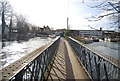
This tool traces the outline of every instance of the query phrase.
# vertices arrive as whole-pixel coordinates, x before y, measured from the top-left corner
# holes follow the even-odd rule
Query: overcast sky
[[[97,10],[89,8],[89,7],[85,5],[88,4],[92,5],[97,3],[95,3],[91,2],[93,3],[88,2],[91,0],[85,0],[85,3],[81,3],[84,1],[82,0],[9,0],[13,7],[13,9],[16,13],[25,15],[30,23],[34,24],[38,26],[43,27],[43,25],[47,25],[52,28],[56,29],[67,28],[66,25],[67,27],[67,17],[69,17],[69,25],[71,29],[89,29],[91,28],[85,26],[92,24],[91,25],[94,27],[99,27],[99,24],[102,24],[98,22],[96,23],[91,23],[86,20],[85,17],[89,17],[96,14],[100,13],[104,13],[102,12],[98,12]],[[107,22],[108,21],[104,21],[102,22],[103,24]]]

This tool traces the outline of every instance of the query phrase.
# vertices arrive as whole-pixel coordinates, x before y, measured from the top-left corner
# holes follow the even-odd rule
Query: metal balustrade
[[[104,81],[109,81],[120,80],[120,71],[119,60],[116,60],[111,57],[107,56],[106,57],[102,55],[104,54],[100,54],[80,43],[80,42],[70,37],[69,36],[68,40],[71,46],[75,52],[79,61],[82,63],[88,74],[88,76],[89,74],[91,78],[96,81],[96,80],[98,81],[102,81],[106,80]]]
[[[5,81],[42,81],[46,80],[48,75],[49,75],[49,71],[46,69],[49,69],[51,65],[51,60],[52,62],[53,57],[55,54],[58,48],[60,40],[60,37],[57,38],[57,39],[48,45],[40,49],[37,49],[39,50],[33,52],[32,54],[25,56],[17,61],[11,64],[5,68],[3,68],[0,72],[2,72],[2,80]],[[20,65],[17,65],[18,64]]]

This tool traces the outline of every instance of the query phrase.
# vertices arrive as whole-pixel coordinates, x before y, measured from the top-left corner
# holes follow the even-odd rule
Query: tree
[[[12,35],[12,31],[13,21],[13,17],[14,15],[12,10],[11,12],[9,24],[9,35],[8,39],[10,42]]]
[[[1,24],[1,28],[0,29],[1,29],[1,33],[2,34],[1,37],[2,39],[1,40],[2,40],[2,47],[4,47],[4,43],[3,42],[4,40],[3,39],[6,39],[7,37],[6,37],[7,36],[5,32],[5,29],[9,27],[7,27],[6,22],[7,20],[11,14],[9,12],[11,12],[12,8],[11,6],[7,0],[2,0],[0,1],[0,19],[1,19],[1,23],[0,24]],[[1,24],[2,23],[2,24]]]
[[[103,0],[105,1],[101,0],[89,0],[91,1],[95,2],[93,1],[99,1],[100,4],[93,6],[87,4],[87,6],[94,9],[95,8],[100,11],[102,12],[106,12],[102,14],[100,13],[96,15],[91,16],[91,17],[85,19],[88,19],[88,21],[93,22],[99,21],[103,19],[104,18],[105,18],[111,21],[109,24],[110,25],[112,25],[108,28],[116,28],[114,29],[118,28],[118,24],[120,21],[120,15],[119,17],[120,13],[120,1],[116,0]],[[85,4],[85,0],[83,1]],[[89,27],[91,27],[90,25]]]
[[[12,8],[9,2],[5,0],[1,0],[3,1],[0,1],[0,16],[2,23],[2,39],[6,38],[5,37],[5,31],[7,18],[10,16],[10,11],[11,13]]]
[[[18,30],[18,34],[24,33],[24,26],[26,22],[26,18],[22,15],[16,15],[16,22],[17,24],[16,25]]]
[[[37,31],[37,27],[33,26],[31,30],[32,35],[33,34],[36,34],[38,30]]]
[[[25,17],[22,15],[17,15],[16,18],[17,22],[16,27],[17,25],[18,35],[18,40],[26,40],[28,32],[29,32],[29,28],[26,17]]]
[[[10,41],[11,36],[12,32],[12,18],[11,16],[9,27],[9,36],[8,40]]]

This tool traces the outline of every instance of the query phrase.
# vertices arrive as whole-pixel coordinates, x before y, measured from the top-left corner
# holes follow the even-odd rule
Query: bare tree
[[[12,32],[13,20],[13,12],[11,12],[11,14],[9,26],[9,35],[8,40],[10,41],[11,40]]]
[[[12,10],[12,8],[10,4],[7,0],[0,0],[0,14],[1,24],[2,22],[1,27],[1,35],[2,33],[1,37],[2,43],[2,47],[4,47],[4,43],[3,42],[4,40],[2,39],[7,39],[9,37],[8,34],[9,29],[8,25],[6,25],[7,20],[8,21],[10,20],[8,20],[11,14]],[[5,28],[6,29],[7,27],[8,29],[7,34],[6,32]]]
[[[93,22],[103,20],[101,19],[105,18],[111,21],[109,24],[111,26],[108,28],[118,28],[119,27],[118,23],[120,22],[120,15],[119,17],[120,13],[120,1],[116,0],[90,0],[94,2],[95,1],[99,1],[99,4],[98,4],[94,6],[88,5],[87,3],[87,6],[94,9],[95,8],[100,11],[105,12],[104,14],[100,14],[94,15],[88,18],[85,19],[88,19],[88,21]],[[85,4],[85,0],[83,1]]]
[[[11,13],[12,8],[9,2],[5,0],[1,0],[0,3],[0,16],[2,24],[2,39],[6,38],[5,37],[5,34],[6,22]]]
[[[24,40],[25,39],[26,40],[28,32],[29,32],[29,28],[28,23],[26,17],[25,17],[22,15],[17,15],[16,18],[17,21],[15,22],[18,24],[16,24],[18,32],[18,40]]]

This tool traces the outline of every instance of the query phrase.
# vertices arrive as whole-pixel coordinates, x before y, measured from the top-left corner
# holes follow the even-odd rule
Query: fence
[[[8,66],[6,67],[8,68],[3,68],[2,71],[2,80],[4,81],[8,80],[6,81],[10,80],[8,81],[39,81],[47,79],[45,74],[47,71],[48,67],[49,68],[48,66],[50,65],[51,61],[52,60],[54,55],[56,52],[59,45],[60,39],[60,37],[59,37],[45,48],[38,53],[40,54],[30,55],[27,57],[24,57],[22,58],[25,59],[28,58],[27,60],[23,62],[22,63],[20,59],[19,62],[16,62]],[[20,64],[18,68],[17,65],[18,64],[21,63],[21,66]],[[48,75],[49,73],[49,72],[47,73]],[[30,57],[29,59],[28,57],[29,57]]]
[[[120,81],[120,69],[118,59],[116,63],[111,61],[113,60],[112,59],[108,59],[106,58],[101,54],[99,54],[96,52],[87,47],[76,40],[70,37],[69,36],[68,40],[71,46],[77,55],[78,58],[81,62],[87,71],[90,76],[93,80],[101,81],[105,80],[106,81],[110,81],[117,80],[119,79]]]

